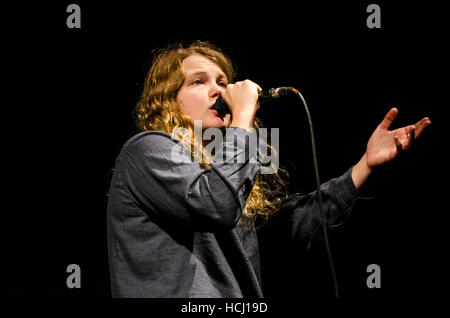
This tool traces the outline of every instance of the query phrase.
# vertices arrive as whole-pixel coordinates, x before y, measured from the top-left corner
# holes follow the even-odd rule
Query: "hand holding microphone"
[[[232,113],[232,121],[230,125],[232,127],[240,127],[246,129],[252,128],[254,119],[256,112],[259,107],[258,102],[258,93],[262,91],[261,87],[255,83],[249,80],[246,80],[232,84],[229,84],[223,92],[221,97],[219,96],[214,107],[218,111],[220,116],[223,116],[228,113]]]
[[[236,84],[232,84],[228,85],[226,90],[222,93],[222,97],[220,96],[218,97],[214,106],[214,109],[216,109],[221,117],[223,117],[227,114],[233,113],[233,117],[235,117],[233,110],[234,104],[230,106],[232,102],[231,93],[235,91],[235,87],[236,85],[241,88],[244,88],[244,86],[251,86],[251,84],[256,85],[258,94],[257,95],[257,100],[258,104],[264,103],[280,97],[287,96],[293,94],[298,94],[298,90],[292,87],[284,87],[272,88],[268,91],[262,90],[260,86],[249,80],[241,82],[237,82]],[[257,105],[256,111],[259,107],[256,102],[251,101],[248,103],[254,106]],[[254,98],[254,96],[251,97]],[[237,99],[233,98],[235,100]],[[253,116],[254,119],[254,113]]]

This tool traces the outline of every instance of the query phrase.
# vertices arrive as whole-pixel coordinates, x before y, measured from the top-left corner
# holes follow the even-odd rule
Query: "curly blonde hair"
[[[135,122],[139,131],[158,130],[173,135],[176,129],[179,140],[191,150],[194,143],[194,126],[192,120],[182,112],[177,99],[177,95],[185,79],[185,75],[182,68],[182,63],[184,59],[192,55],[202,55],[217,64],[225,74],[229,83],[234,83],[235,73],[231,60],[219,48],[208,42],[196,41],[187,45],[180,44],[172,45],[167,48],[156,51],[150,68],[145,79],[144,87],[135,109]],[[266,219],[280,208],[282,203],[282,197],[288,195],[287,187],[288,173],[284,168],[278,168],[274,174],[261,174],[257,177],[242,214],[250,218],[257,216],[261,216]],[[197,141],[201,148],[201,156],[192,151],[194,156],[206,168],[210,168],[209,161],[211,157],[204,148],[201,141]],[[254,126],[257,132],[263,122],[255,117]],[[187,136],[180,136],[178,128],[185,128],[180,131],[185,131]],[[272,152],[276,151],[268,145]]]

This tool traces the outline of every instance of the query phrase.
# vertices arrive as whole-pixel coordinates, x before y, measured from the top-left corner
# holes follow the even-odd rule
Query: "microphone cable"
[[[309,109],[305,100],[302,94],[296,88],[288,88],[294,93],[299,96],[301,100],[305,110],[308,120],[310,131],[313,161],[315,173],[315,177],[317,186],[317,193],[319,201],[319,205],[322,222],[322,225],[326,250],[331,271],[336,299],[339,299],[339,291],[337,278],[328,238],[327,227],[327,221],[324,212],[323,207],[322,194],[320,186],[321,185],[320,181],[316,148],[314,133],[313,125]]]

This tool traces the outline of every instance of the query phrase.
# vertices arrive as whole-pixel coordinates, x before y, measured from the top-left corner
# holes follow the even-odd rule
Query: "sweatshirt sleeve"
[[[293,195],[287,199],[280,210],[265,224],[259,227],[260,235],[269,234],[271,238],[281,235],[286,239],[303,241],[308,249],[313,241],[323,239],[322,221],[317,191],[313,192],[305,195]],[[330,180],[321,185],[322,198],[323,208],[328,228],[336,227],[344,223],[349,216],[355,201],[363,197],[356,188],[351,177],[352,167],[345,172],[342,176]]]
[[[248,197],[261,167],[249,151],[250,156],[245,156],[247,141],[252,133],[242,128],[234,127],[226,129],[226,136],[218,153],[211,161],[211,167],[207,169],[197,161],[193,159],[191,152],[178,140],[163,132],[154,131],[142,134],[126,145],[125,176],[127,187],[134,201],[141,207],[149,213],[187,227],[200,231],[215,231],[233,228],[240,218]]]

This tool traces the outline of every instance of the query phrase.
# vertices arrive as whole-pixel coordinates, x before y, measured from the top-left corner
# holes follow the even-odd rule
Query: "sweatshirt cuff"
[[[353,201],[357,198],[362,196],[361,194],[355,186],[355,185],[352,178],[352,171],[354,167],[355,166],[351,166],[341,177],[341,181],[338,193],[345,204],[344,210],[345,209],[352,205]]]
[[[352,171],[354,166],[351,166],[338,180],[336,189],[341,203],[341,210],[342,212],[340,216],[332,221],[330,227],[336,227],[340,225],[345,222],[351,213],[353,207],[356,201],[360,199],[372,199],[372,197],[367,196],[361,193],[355,186],[352,177]]]

